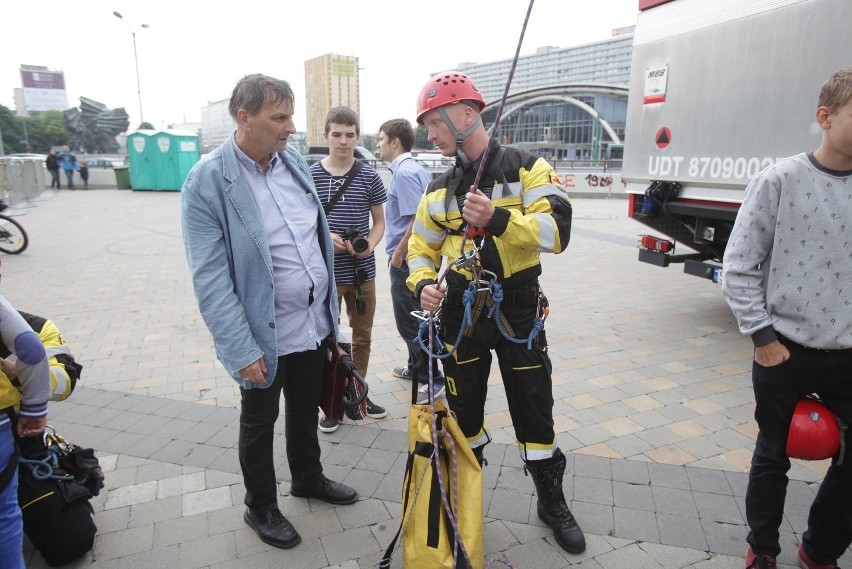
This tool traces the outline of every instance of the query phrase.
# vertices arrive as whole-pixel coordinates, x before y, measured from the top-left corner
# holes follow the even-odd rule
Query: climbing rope
[[[45,458],[40,460],[34,459],[26,459],[22,457],[18,457],[18,462],[30,469],[34,478],[38,480],[44,480],[48,479],[59,480],[74,480],[74,476],[66,474],[62,475],[54,474],[54,469],[59,469],[59,453],[55,447],[51,446],[46,449]]]
[[[547,315],[546,308],[540,317],[538,313],[533,321],[533,325],[527,338],[518,338],[514,337],[508,332],[503,324],[500,313],[500,306],[504,298],[504,292],[500,284],[495,281],[492,284],[492,289],[491,296],[493,301],[493,305],[489,310],[488,317],[495,320],[497,328],[505,338],[511,342],[519,344],[527,344],[527,348],[531,350],[533,341],[544,328],[544,321]],[[542,311],[540,306],[537,312]]]

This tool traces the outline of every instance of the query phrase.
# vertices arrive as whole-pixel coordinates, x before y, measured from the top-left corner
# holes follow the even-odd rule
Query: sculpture
[[[63,111],[66,128],[70,134],[72,147],[90,153],[97,154],[101,153],[105,154],[118,153],[120,146],[115,139],[116,135],[127,131],[129,124],[128,116],[124,108],[109,109],[102,103],[80,96],[80,108],[73,108]]]

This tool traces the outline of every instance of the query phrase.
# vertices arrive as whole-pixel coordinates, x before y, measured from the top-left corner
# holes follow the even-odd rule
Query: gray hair
[[[295,98],[292,89],[287,81],[277,79],[261,74],[251,74],[242,78],[234,88],[229,103],[229,112],[233,119],[237,121],[237,113],[242,107],[252,116],[257,115],[266,103],[276,104],[283,101],[295,105]]]

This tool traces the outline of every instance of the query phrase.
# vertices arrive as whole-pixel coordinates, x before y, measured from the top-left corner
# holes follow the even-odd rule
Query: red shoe
[[[776,558],[768,555],[759,555],[755,554],[750,546],[748,546],[745,569],[777,569]]]
[[[838,565],[832,564],[820,564],[812,561],[806,553],[804,549],[803,545],[800,544],[798,551],[798,557],[800,566],[804,569],[839,569]]]

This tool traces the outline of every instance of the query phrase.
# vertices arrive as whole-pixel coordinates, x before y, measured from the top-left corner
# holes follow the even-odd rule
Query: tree
[[[418,125],[415,130],[415,139],[414,148],[422,150],[430,150],[434,149],[434,144],[428,140],[428,133],[427,128],[423,125]]]
[[[66,128],[62,111],[51,110],[43,112],[34,112],[28,117],[15,117],[22,122],[26,121],[26,130],[32,152],[47,154],[51,147],[67,144],[69,140],[69,134]]]
[[[21,147],[20,141],[23,137],[23,131],[15,116],[10,109],[0,104],[0,132],[2,132],[2,140],[5,153],[19,152]]]
[[[361,138],[361,145],[368,149],[371,152],[375,152],[377,143],[377,139],[375,135],[363,134]]]
[[[63,115],[61,111],[34,112],[29,117],[21,117],[16,115],[9,109],[0,104],[0,130],[2,134],[3,146],[6,153],[26,152],[47,153],[51,146],[66,144],[69,139],[68,133],[64,125]],[[21,143],[24,138],[28,140],[29,149],[26,143]]]
[[[143,122],[139,125],[138,130],[155,130],[155,128],[151,123],[147,122]]]
[[[69,134],[65,126],[64,117],[62,111],[54,110],[43,112],[41,119],[46,137],[46,143],[44,147],[44,152],[48,152],[50,147],[65,144],[69,138]]]

